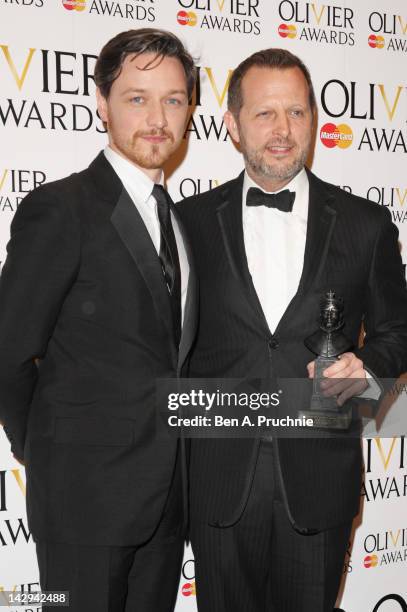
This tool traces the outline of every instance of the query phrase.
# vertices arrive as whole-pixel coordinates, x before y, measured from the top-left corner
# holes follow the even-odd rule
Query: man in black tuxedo
[[[103,47],[95,68],[99,114],[107,129],[110,144],[84,171],[38,188],[25,198],[13,219],[7,257],[0,284],[0,416],[16,457],[25,463],[27,474],[27,506],[30,528],[36,542],[42,590],[70,592],[70,610],[170,612],[174,606],[182,561],[184,532],[181,461],[177,440],[159,435],[156,424],[155,387],[157,378],[172,378],[181,375],[195,334],[196,316],[195,280],[190,247],[176,210],[162,184],[162,166],[180,144],[188,117],[188,102],[196,79],[193,60],[176,36],[162,30],[142,29],[120,33]]]
[[[375,394],[365,376],[396,377],[407,368],[407,295],[396,231],[387,210],[320,180],[305,167],[311,145],[316,106],[310,74],[300,59],[285,50],[269,49],[252,55],[238,66],[231,77],[225,121],[232,138],[239,144],[245,160],[245,171],[239,177],[203,195],[186,200],[179,208],[192,241],[200,285],[200,327],[188,370],[191,377],[264,379],[313,377],[315,356],[304,346],[304,339],[316,330],[321,297],[330,288],[344,299],[345,333],[356,348],[325,370],[327,395],[337,395],[339,405],[355,394]],[[191,539],[196,561],[198,609],[204,612],[333,612],[353,517],[358,513],[362,466],[361,444],[357,437],[278,439],[265,436],[254,439],[192,440],[190,462]],[[366,334],[363,345],[357,349],[362,321]]]

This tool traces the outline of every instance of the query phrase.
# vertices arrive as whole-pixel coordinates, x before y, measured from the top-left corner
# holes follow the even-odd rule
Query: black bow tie
[[[269,208],[276,208],[284,212],[291,212],[292,210],[296,194],[287,189],[281,192],[268,194],[257,188],[252,187],[247,191],[246,206],[265,206]]]

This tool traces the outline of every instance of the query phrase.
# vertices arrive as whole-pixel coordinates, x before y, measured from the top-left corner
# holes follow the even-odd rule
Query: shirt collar
[[[104,153],[107,159],[126,188],[129,187],[133,190],[137,191],[137,198],[145,203],[150,197],[155,184],[144,172],[129,161],[120,155],[109,146],[105,146]],[[159,184],[164,185],[164,174],[162,171]]]
[[[286,185],[273,193],[278,193],[287,189],[296,193],[296,197],[293,206],[292,214],[294,214],[306,220],[308,212],[308,201],[309,183],[307,173],[304,166],[301,171]],[[243,204],[245,207],[247,194],[250,187],[254,187],[260,189],[266,193],[271,193],[269,192],[265,192],[248,174],[246,169],[244,173],[243,190]]]

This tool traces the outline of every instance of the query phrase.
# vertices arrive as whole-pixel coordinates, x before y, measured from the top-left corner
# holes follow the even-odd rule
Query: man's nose
[[[152,102],[149,107],[148,112],[147,118],[147,122],[149,126],[159,128],[157,129],[162,129],[167,126],[168,122],[166,117],[165,110],[161,102],[157,101],[158,102]]]
[[[281,136],[285,138],[289,135],[290,131],[290,126],[289,119],[284,111],[280,111],[282,112],[277,113],[274,124],[273,129],[274,133]]]

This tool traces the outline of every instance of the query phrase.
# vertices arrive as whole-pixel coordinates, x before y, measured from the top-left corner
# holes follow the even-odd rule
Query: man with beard
[[[330,288],[345,300],[345,333],[355,347],[324,371],[326,396],[336,396],[339,404],[358,393],[373,394],[367,387],[366,368],[379,378],[396,377],[407,368],[407,295],[396,231],[388,211],[320,180],[304,166],[310,150],[317,107],[310,75],[302,61],[286,50],[270,49],[253,54],[238,66],[231,77],[225,121],[230,134],[243,153],[246,169],[238,178],[182,204],[180,210],[192,242],[200,285],[200,314],[197,338],[190,361],[189,375],[194,378],[287,379],[314,377],[314,356],[303,341],[316,330],[321,298]],[[359,509],[362,461],[359,437],[278,439],[265,434],[254,439],[193,440],[191,444],[190,473],[191,542],[195,553],[198,607],[200,612],[333,612],[352,522]],[[363,319],[366,334],[363,345],[357,349]]]
[[[0,284],[0,416],[16,457],[25,462],[27,473],[27,508],[30,528],[36,543],[42,590],[70,592],[70,610],[169,612],[174,608],[183,552],[184,530],[180,449],[176,439],[159,437],[156,426],[155,379],[180,376],[195,334],[195,280],[187,237],[164,185],[162,167],[179,146],[184,133],[195,76],[193,60],[177,37],[167,32],[150,28],[121,32],[104,46],[95,66],[98,112],[107,129],[109,144],[86,170],[36,189],[22,202],[13,220],[7,258]]]

